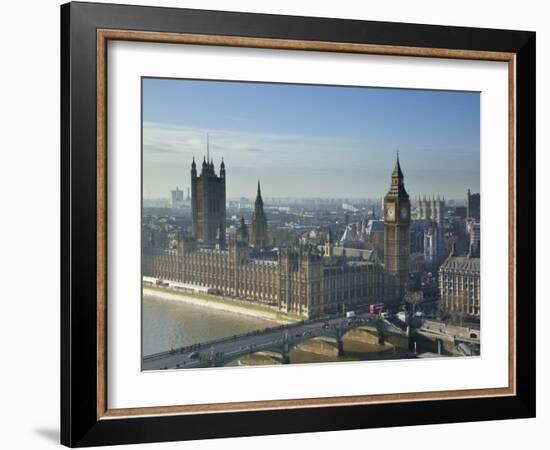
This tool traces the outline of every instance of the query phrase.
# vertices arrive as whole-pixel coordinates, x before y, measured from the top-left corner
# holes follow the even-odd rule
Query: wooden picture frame
[[[61,7],[61,175],[62,228],[61,238],[61,442],[69,446],[84,446],[320,431],[530,417],[535,416],[535,176],[535,33],[529,32],[240,13],[85,3],[69,3]],[[506,61],[509,68],[509,276],[509,384],[507,388],[284,400],[255,402],[219,403],[198,406],[184,405],[127,409],[110,409],[107,404],[107,367],[106,358],[107,326],[106,289],[107,259],[106,184],[107,180],[106,53],[108,40],[117,40],[353,53]]]

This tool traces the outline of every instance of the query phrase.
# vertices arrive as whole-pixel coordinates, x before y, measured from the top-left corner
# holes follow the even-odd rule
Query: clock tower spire
[[[385,280],[384,289],[386,301],[391,304],[399,304],[403,301],[405,292],[405,284],[408,278],[409,271],[410,237],[409,233],[410,225],[410,205],[409,196],[405,189],[403,172],[400,165],[399,152],[397,152],[396,162],[391,177],[391,183],[390,188],[384,199],[384,258]]]

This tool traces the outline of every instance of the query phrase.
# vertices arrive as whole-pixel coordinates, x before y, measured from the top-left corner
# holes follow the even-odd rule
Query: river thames
[[[278,322],[197,305],[184,302],[164,299],[144,293],[143,300],[143,356],[175,348],[208,341],[269,327],[277,326]]]
[[[154,295],[144,294],[143,301],[143,356],[194,344],[201,343],[261,329],[278,326],[279,322],[190,303],[183,301],[173,300]],[[315,342],[308,346],[294,348],[290,353],[290,363],[330,362],[356,360],[371,360],[408,358],[407,349],[389,345],[380,345],[374,342],[366,342],[355,334],[351,333],[344,338],[344,356],[326,354],[316,351]],[[278,364],[277,360],[259,355],[244,358],[243,362],[250,364]],[[236,360],[228,365],[238,364]]]

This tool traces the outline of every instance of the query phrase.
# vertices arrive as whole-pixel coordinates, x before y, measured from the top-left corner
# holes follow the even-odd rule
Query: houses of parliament
[[[192,233],[179,235],[175,248],[170,249],[145,246],[142,250],[143,275],[207,288],[220,295],[252,301],[307,318],[354,309],[380,302],[395,305],[402,303],[409,265],[409,233],[411,210],[409,196],[405,190],[403,173],[397,156],[389,190],[384,199],[384,254],[382,262],[374,250],[341,248],[335,241],[329,228],[322,243],[318,245],[296,244],[288,247],[274,248],[270,246],[268,223],[263,204],[260,182],[258,181],[254,210],[247,226],[243,217],[238,228],[226,228],[226,167],[222,159],[217,175],[212,158],[204,158],[199,175],[195,159],[191,165]]]

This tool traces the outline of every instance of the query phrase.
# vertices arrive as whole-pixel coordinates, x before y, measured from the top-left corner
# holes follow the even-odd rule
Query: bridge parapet
[[[281,353],[284,361],[288,361],[291,349],[303,342],[307,341],[316,337],[333,337],[338,344],[339,354],[343,354],[343,338],[349,331],[361,327],[370,327],[374,329],[380,326],[379,321],[372,320],[373,318],[350,320],[340,317],[334,317],[329,319],[320,319],[308,321],[303,321],[289,325],[283,325],[249,333],[245,333],[190,346],[149,355],[143,358],[143,370],[156,370],[170,368],[190,368],[222,365],[242,356],[264,350],[271,350]],[[322,326],[318,326],[320,322],[324,322]]]

